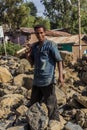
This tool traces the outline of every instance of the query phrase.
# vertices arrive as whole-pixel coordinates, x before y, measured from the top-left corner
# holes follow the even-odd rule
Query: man
[[[51,41],[47,40],[45,36],[45,27],[41,25],[38,25],[34,27],[35,33],[38,40],[38,42],[34,43],[31,49],[31,54],[30,52],[29,61],[32,63],[30,64],[34,64],[34,78],[32,90],[31,97],[31,105],[37,102],[40,102],[43,98],[44,103],[46,104],[48,109],[48,115],[50,120],[52,116],[52,115],[57,104],[55,93],[55,86],[54,88],[55,80],[55,72],[56,62],[58,67],[59,73],[58,83],[59,81],[63,87],[64,82],[63,77],[62,63],[62,59],[60,55],[57,47],[56,44]]]

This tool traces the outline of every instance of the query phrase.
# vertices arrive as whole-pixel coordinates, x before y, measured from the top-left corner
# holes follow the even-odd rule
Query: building
[[[37,40],[36,35],[35,37],[34,29],[32,28],[21,27],[18,31],[17,29],[16,32],[8,32],[5,34],[9,35],[10,40],[14,43],[24,45],[22,44],[26,43],[26,40],[29,40],[30,43],[36,42]],[[46,36],[58,37],[61,36],[69,36],[72,35],[66,32],[60,31],[51,30],[47,30],[46,32]]]
[[[58,46],[59,50],[71,52],[73,53],[75,59],[76,61],[79,57],[79,49],[80,51],[79,47],[80,49],[79,40],[79,35],[72,35],[64,31],[65,32],[61,31],[52,30],[48,30],[47,29],[46,34],[47,39],[54,41]],[[11,41],[14,43],[20,44],[23,45],[25,44],[27,40],[28,40],[30,44],[31,44],[37,41],[37,39],[34,32],[34,29],[30,28],[21,27],[19,31],[18,29],[15,34],[14,32],[13,35],[10,36]],[[81,55],[82,55],[87,52],[87,36],[85,35],[81,35]]]
[[[57,44],[58,44],[59,51],[60,50],[65,51],[72,52],[75,59],[76,61],[79,57],[79,51],[80,47],[79,42],[79,35],[69,35],[71,36],[67,36],[63,37],[65,36],[61,37],[51,37],[47,36],[48,39],[53,41]],[[87,48],[87,36],[85,35],[81,35],[81,55],[85,54],[83,53],[86,52]]]

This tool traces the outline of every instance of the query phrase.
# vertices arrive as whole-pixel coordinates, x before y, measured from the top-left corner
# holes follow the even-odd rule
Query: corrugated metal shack
[[[70,36],[56,37],[51,37],[47,36],[47,39],[54,41],[57,45],[58,43],[58,48],[63,51],[68,51],[73,53],[75,59],[77,60],[79,57],[79,35],[70,35]],[[85,35],[81,35],[81,55],[83,55],[85,51],[86,49],[87,51],[87,36]]]

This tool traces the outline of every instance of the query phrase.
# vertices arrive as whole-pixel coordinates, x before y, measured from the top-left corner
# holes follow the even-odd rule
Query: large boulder
[[[27,114],[28,122],[31,128],[31,130],[43,130],[47,128],[48,122],[48,111],[45,105],[46,104],[40,105],[38,102],[34,104],[28,109]]]
[[[22,104],[23,102],[24,96],[20,94],[8,94],[4,96],[1,98],[0,105],[0,107],[5,108],[16,108]]]
[[[33,80],[33,76],[31,75],[24,74],[20,74],[14,77],[14,84],[18,86],[23,86],[28,89],[28,90],[32,88]]]
[[[29,73],[33,72],[33,69],[30,64],[28,60],[24,59],[21,59],[20,62],[20,66],[18,68],[18,73],[21,73],[19,74],[24,73]]]

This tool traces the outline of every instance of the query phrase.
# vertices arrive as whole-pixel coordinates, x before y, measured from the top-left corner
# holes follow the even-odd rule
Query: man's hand
[[[64,79],[63,78],[59,78],[58,81],[59,86],[62,87],[64,86]]]
[[[67,94],[67,89],[65,85],[64,80],[65,79],[62,78],[58,79],[58,83],[59,89],[61,89],[65,94],[66,96]]]
[[[26,44],[26,54],[27,60],[29,57],[32,49],[31,48],[31,44]]]

